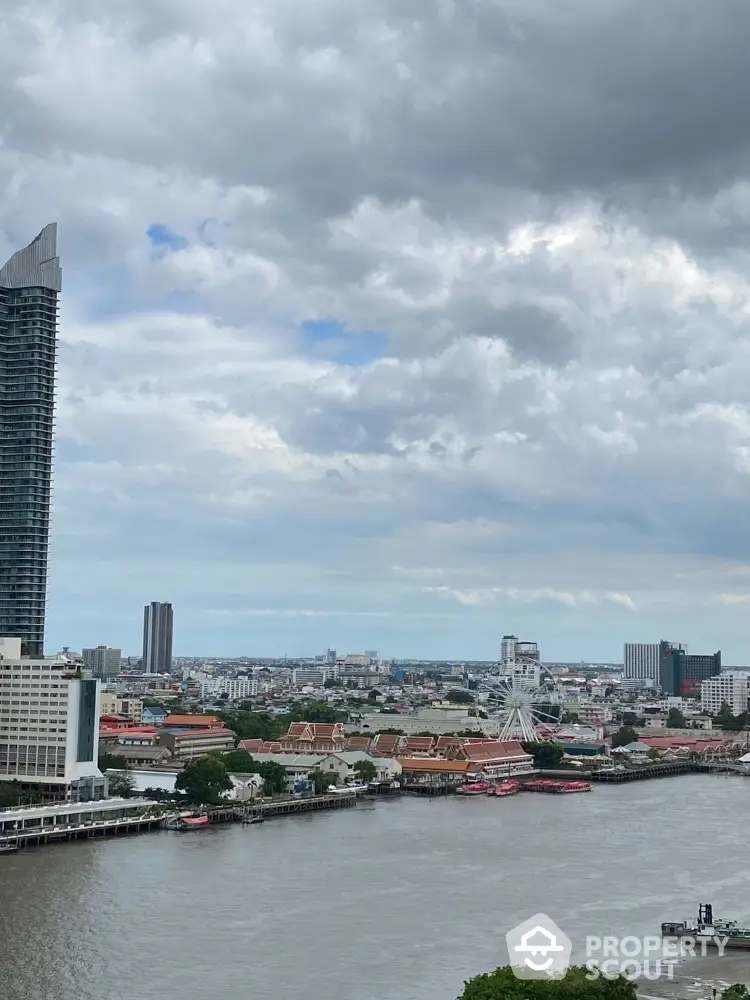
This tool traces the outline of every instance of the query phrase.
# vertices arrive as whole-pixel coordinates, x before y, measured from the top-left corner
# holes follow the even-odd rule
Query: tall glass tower
[[[171,603],[163,602],[153,602],[144,608],[143,652],[142,661],[142,672],[147,673],[170,673],[172,666],[173,622],[173,611]]]
[[[21,637],[23,655],[43,656],[50,504],[58,307],[62,273],[57,255],[57,225],[47,225],[30,245],[14,254],[0,270],[0,637]]]

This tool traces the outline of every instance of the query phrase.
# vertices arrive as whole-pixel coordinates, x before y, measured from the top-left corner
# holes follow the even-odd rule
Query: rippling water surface
[[[712,901],[718,913],[750,922],[750,870],[746,842],[750,812],[750,779],[687,776],[615,787],[595,787],[591,794],[563,796],[521,795],[506,800],[412,799],[361,805],[354,810],[288,818],[244,828],[236,825],[188,833],[165,833],[53,846],[0,858],[0,999],[5,1000],[426,1000],[455,1000],[466,978],[505,962],[504,933],[539,910],[549,913],[576,942],[591,934],[654,934],[663,918],[691,914],[699,901]]]

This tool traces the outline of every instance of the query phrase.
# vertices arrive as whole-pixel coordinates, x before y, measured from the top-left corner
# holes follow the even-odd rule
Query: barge
[[[750,928],[739,926],[736,921],[732,921],[714,918],[712,904],[700,904],[697,919],[686,921],[670,921],[661,923],[661,935],[664,940],[689,938],[704,947],[709,946],[725,948],[750,950]]]

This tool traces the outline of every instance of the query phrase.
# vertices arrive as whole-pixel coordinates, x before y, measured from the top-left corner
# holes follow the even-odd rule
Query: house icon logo
[[[515,976],[520,979],[538,979],[561,978],[566,974],[570,961],[572,943],[550,917],[542,913],[537,914],[515,927],[505,935],[510,962]]]

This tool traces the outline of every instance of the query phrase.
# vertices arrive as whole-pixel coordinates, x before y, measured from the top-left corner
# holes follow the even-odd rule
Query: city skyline
[[[0,262],[57,219],[64,271],[46,645],[139,647],[140,611],[153,594],[167,595],[179,611],[176,650],[278,654],[371,645],[396,656],[497,657],[503,632],[533,636],[549,659],[619,660],[623,643],[682,636],[695,650],[721,649],[728,663],[748,662],[750,415],[745,163],[750,154],[731,94],[743,93],[750,73],[740,47],[748,13],[692,4],[690,17],[641,18],[633,4],[579,5],[567,20],[552,2],[425,5],[408,18],[393,3],[358,6],[333,0],[308,18],[295,5],[198,0],[171,10],[133,0],[125,28],[117,14],[12,4],[3,25],[12,58],[0,66],[6,118],[0,172],[10,193],[0,208]],[[509,93],[515,96],[500,129],[497,108]],[[109,82],[103,96],[91,87],[92,74]],[[706,74],[695,74],[697,37]]]

